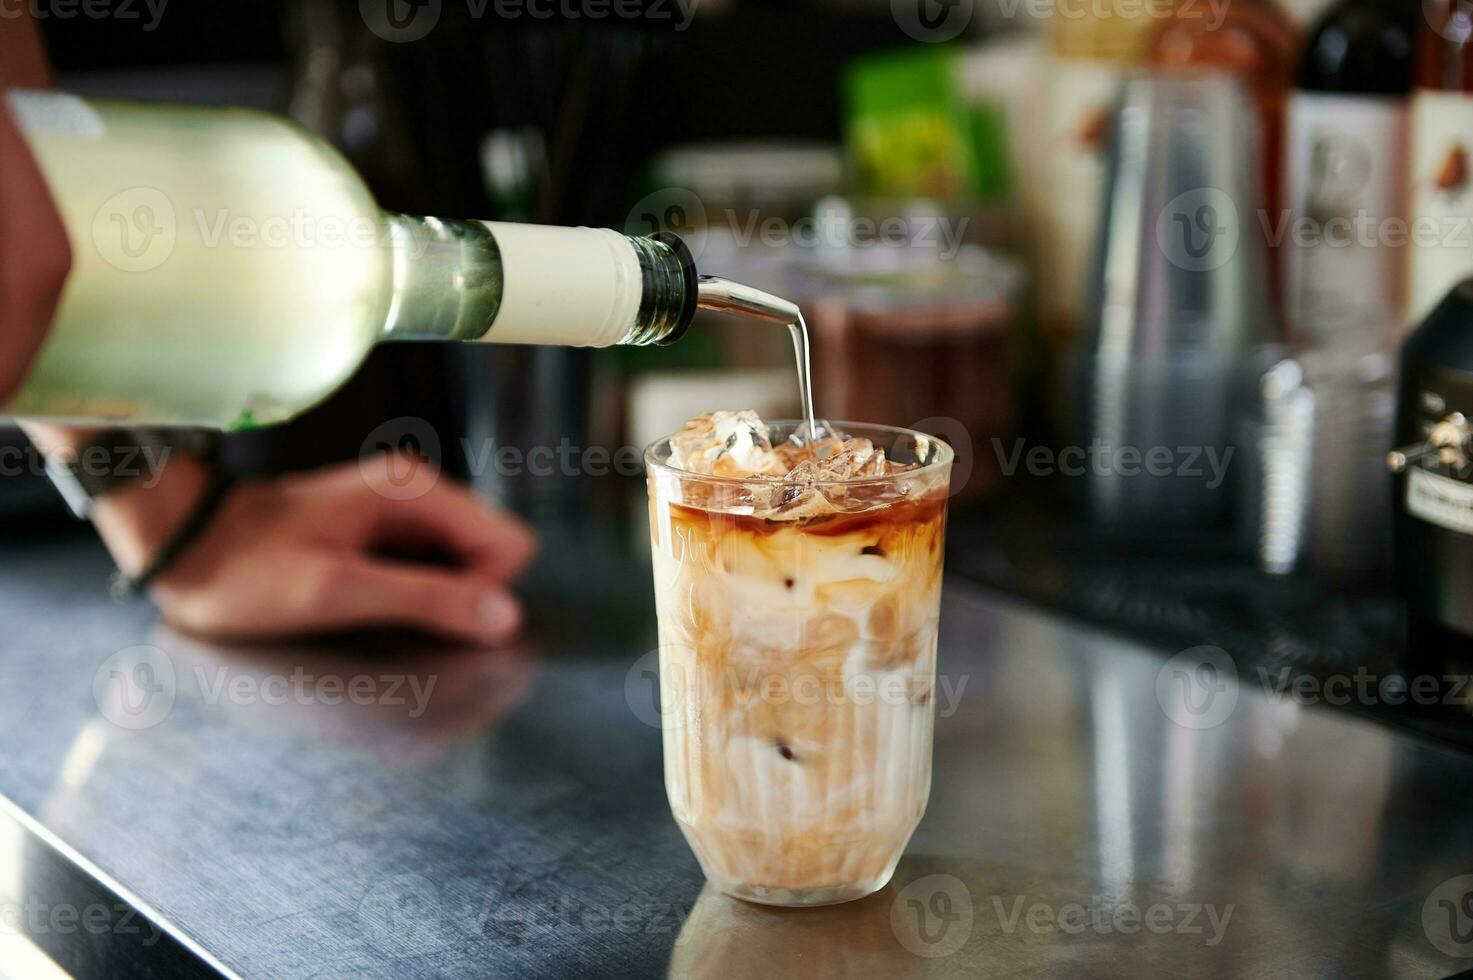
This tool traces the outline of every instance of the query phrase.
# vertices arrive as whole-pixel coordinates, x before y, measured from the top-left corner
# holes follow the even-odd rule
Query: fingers
[[[411,500],[389,502],[376,515],[375,530],[377,543],[434,545],[496,582],[509,581],[524,569],[536,553],[536,537],[529,527],[513,516],[488,506],[462,487],[449,481],[441,481],[430,492]]]
[[[186,563],[157,583],[156,594],[170,621],[188,630],[218,636],[284,635],[379,626],[408,626],[475,643],[497,643],[512,637],[522,625],[521,606],[504,585],[531,560],[536,538],[519,520],[486,506],[451,480],[436,480],[422,495],[397,500],[373,490],[370,480],[386,461],[361,468],[356,462],[305,475],[285,477],[264,486],[275,505],[261,515],[258,535],[228,537],[229,560],[192,567]],[[399,551],[438,551],[455,560],[455,567],[395,561],[384,555]]]
[[[498,643],[512,638],[522,626],[521,604],[506,590],[471,573],[376,560],[358,555],[338,561],[328,585],[321,589],[308,628],[322,630],[394,625],[415,627],[438,634],[479,643]]]
[[[283,561],[280,555],[241,554],[218,581],[192,582],[175,575],[155,585],[154,596],[171,624],[188,632],[221,639],[280,637],[372,627],[410,627],[473,644],[502,643],[518,634],[523,619],[519,601],[503,587],[471,572],[397,563],[351,553]]]
[[[536,535],[519,519],[485,504],[464,487],[439,475],[410,455],[387,453],[327,469],[304,479],[303,488],[320,499],[329,496],[350,501],[360,518],[352,526],[370,539],[359,543],[384,547],[396,546],[439,549],[493,582],[507,582],[523,570],[536,553]]]

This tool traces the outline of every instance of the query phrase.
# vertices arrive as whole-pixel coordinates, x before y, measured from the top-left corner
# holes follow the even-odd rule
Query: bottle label
[[[12,90],[6,97],[10,113],[20,131],[27,136],[42,135],[60,136],[80,140],[99,140],[106,134],[106,128],[99,114],[80,98],[66,93],[46,91]]]
[[[1311,339],[1327,339],[1355,329],[1377,346],[1391,346],[1399,333],[1405,304],[1404,265],[1407,247],[1394,224],[1404,223],[1407,211],[1405,146],[1408,116],[1403,99],[1299,92],[1290,103],[1285,198],[1289,212],[1274,216],[1267,233],[1283,243],[1288,275],[1285,305],[1294,334]]]
[[[607,229],[567,228],[503,222],[485,222],[498,244],[504,277],[502,300],[491,329],[481,338],[486,342],[605,347],[619,343],[636,324],[642,292],[642,273],[637,255],[627,237]]]
[[[1408,473],[1406,496],[1406,508],[1409,513],[1423,520],[1447,529],[1473,535],[1473,485],[1465,484],[1430,472],[1419,467],[1412,467]]]
[[[1410,275],[1409,325],[1415,326],[1435,307],[1453,286],[1473,273],[1473,173],[1469,173],[1473,154],[1473,94],[1419,90],[1413,102],[1411,130],[1411,207],[1413,242]]]

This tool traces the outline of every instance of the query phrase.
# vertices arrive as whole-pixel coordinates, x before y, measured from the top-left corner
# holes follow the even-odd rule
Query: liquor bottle
[[[1300,40],[1299,31],[1292,19],[1272,0],[1238,0],[1218,7],[1189,0],[1181,0],[1158,26],[1149,41],[1148,63],[1159,69],[1192,72],[1221,72],[1237,77],[1256,105],[1259,125],[1260,199],[1252,202],[1236,202],[1241,211],[1268,216],[1280,215],[1282,142],[1284,104],[1293,85]],[[1261,228],[1269,248],[1271,270],[1270,287],[1277,306],[1282,295],[1281,274],[1271,235]],[[1239,216],[1244,225],[1261,225],[1246,213]]]
[[[614,231],[416,217],[382,212],[355,171],[327,144],[285,120],[258,112],[86,101],[61,93],[12,91],[6,104],[48,184],[71,243],[73,263],[43,349],[3,413],[26,418],[242,428],[281,422],[315,405],[349,377],[376,342],[446,340],[585,346],[670,343],[683,332],[696,307],[697,279],[683,245],[675,237],[630,238]]]
[[[1473,11],[1464,0],[1428,0],[1416,53],[1416,88],[1412,104],[1410,181],[1411,249],[1407,327],[1420,323],[1451,289],[1473,272],[1473,175],[1470,171],[1470,157],[1473,153],[1473,44]]]
[[[1400,335],[1404,301],[1405,243],[1391,234],[1406,217],[1406,149],[1409,99],[1413,80],[1413,52],[1420,7],[1411,0],[1341,0],[1324,13],[1312,29],[1298,71],[1298,88],[1290,102],[1285,166],[1287,219],[1275,232],[1285,244],[1287,275],[1286,306],[1291,333],[1298,339],[1367,353],[1392,348]]]

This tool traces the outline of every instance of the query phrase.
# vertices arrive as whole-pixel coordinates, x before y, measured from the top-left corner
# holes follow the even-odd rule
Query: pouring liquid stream
[[[748,286],[718,277],[701,275],[698,282],[697,306],[703,309],[761,320],[785,326],[791,334],[797,369],[803,426],[798,430],[809,447],[821,437],[821,430],[814,411],[811,381],[810,346],[806,324],[800,310],[795,304],[776,296]]]
[[[805,439],[809,445],[821,438],[819,426],[815,416],[811,382],[810,347],[806,325],[800,312],[796,321],[787,325],[794,347]]]

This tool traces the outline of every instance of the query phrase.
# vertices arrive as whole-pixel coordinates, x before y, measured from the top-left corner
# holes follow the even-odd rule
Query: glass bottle
[[[188,108],[92,101],[52,92],[11,92],[7,104],[50,187],[72,244],[73,265],[45,346],[4,413],[28,418],[244,428],[283,421],[320,402],[351,375],[376,342],[446,340],[586,346],[670,343],[682,333],[695,309],[697,285],[689,254],[675,237],[631,238],[610,230],[410,217],[382,212],[355,171],[329,145],[286,120],[249,110]]]
[[[1473,44],[1473,8],[1464,0],[1428,0],[1416,54],[1416,88],[1412,104],[1410,181],[1411,249],[1408,290],[1408,325],[1415,325],[1428,315],[1458,282],[1473,273],[1473,180],[1469,155],[1473,155]]]
[[[1399,335],[1404,301],[1405,247],[1389,235],[1392,221],[1406,221],[1406,142],[1418,5],[1410,0],[1341,0],[1325,12],[1311,30],[1298,71],[1298,87],[1289,104],[1286,162],[1286,204],[1303,229],[1285,228],[1293,236],[1286,250],[1286,305],[1291,332],[1299,339],[1363,353],[1389,349]]]

